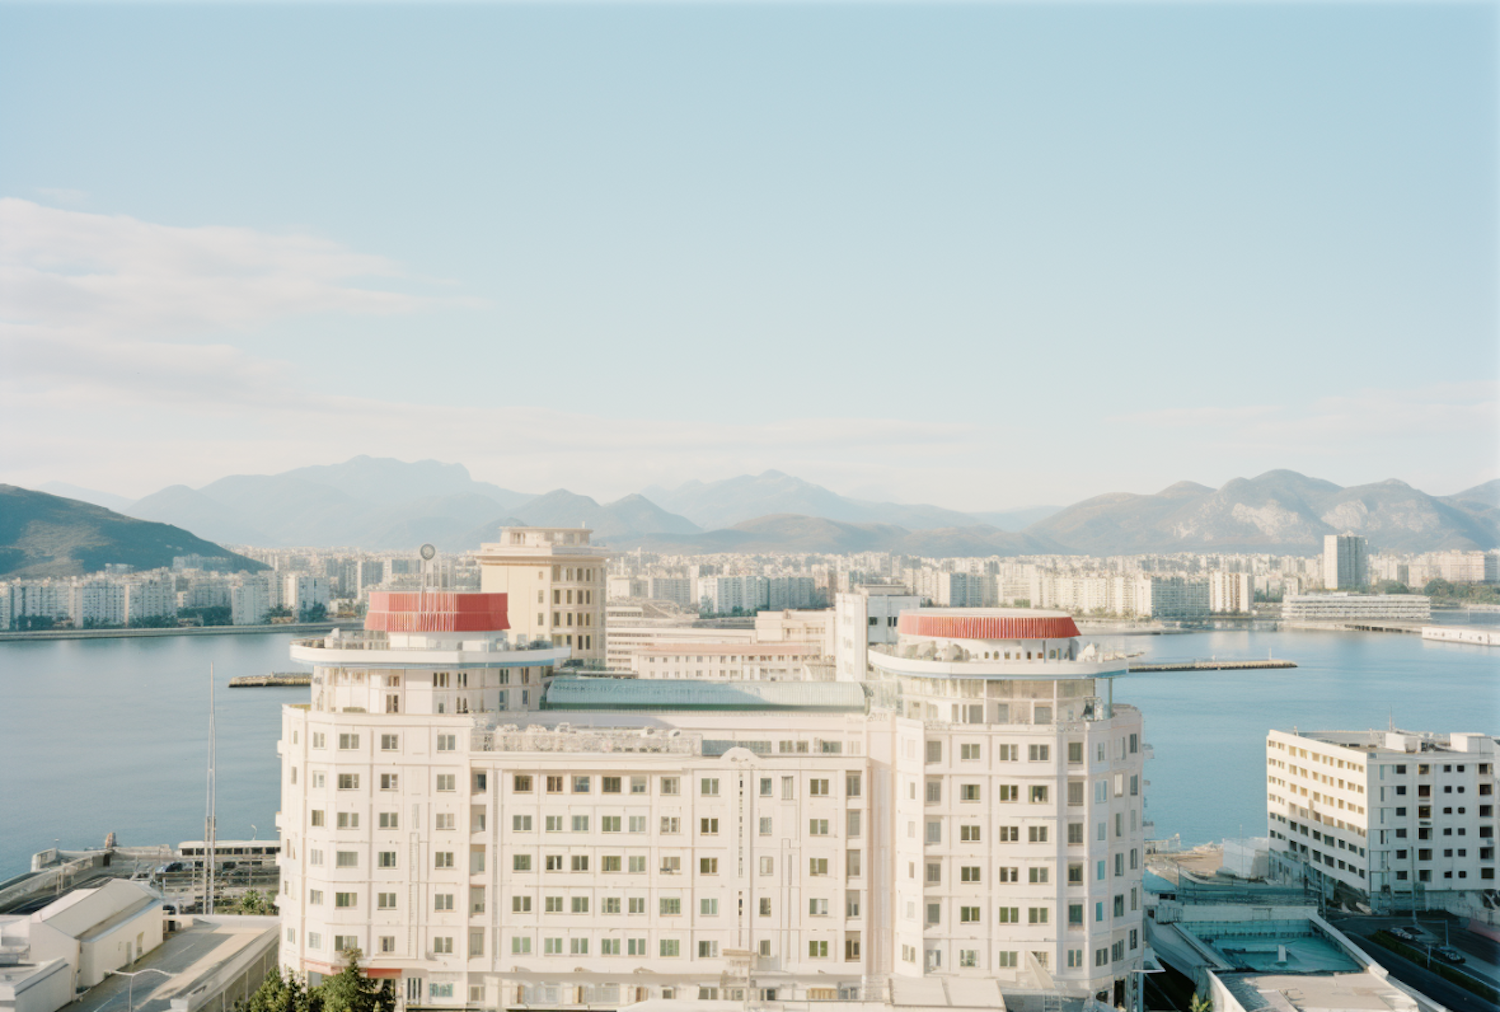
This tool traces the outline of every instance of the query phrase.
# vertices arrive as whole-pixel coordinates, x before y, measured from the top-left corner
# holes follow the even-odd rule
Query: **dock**
[[[1298,667],[1295,661],[1270,659],[1260,660],[1219,660],[1211,659],[1173,662],[1131,664],[1128,669],[1132,672],[1160,672],[1261,669],[1287,669]]]
[[[231,678],[228,684],[230,688],[243,687],[286,687],[309,686],[311,682],[311,675],[307,673],[295,672],[274,672],[266,675],[242,676]]]

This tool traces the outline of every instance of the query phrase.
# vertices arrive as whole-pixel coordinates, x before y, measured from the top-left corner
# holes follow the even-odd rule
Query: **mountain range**
[[[1352,531],[1366,536],[1376,551],[1492,548],[1500,544],[1500,480],[1438,498],[1397,480],[1349,487],[1283,470],[1232,480],[1218,488],[1182,481],[1154,494],[1109,493],[1063,508],[1045,507],[990,513],[967,513],[927,504],[909,505],[852,498],[776,470],[707,483],[692,481],[672,489],[655,486],[606,504],[562,488],[537,496],[474,480],[463,466],[428,460],[413,463],[361,456],[339,464],[304,467],[278,474],[229,476],[197,489],[175,485],[124,506],[121,511],[136,518],[173,524],[215,541],[262,546],[359,547],[372,550],[406,550],[428,541],[449,552],[476,548],[507,525],[589,526],[598,541],[615,548],[687,553],[739,553],[884,551],[925,556],[1203,552],[1317,552],[1325,534]],[[120,499],[105,492],[52,484],[96,503]]]
[[[179,528],[165,524],[136,520],[90,503],[0,483],[0,577],[68,577],[100,571],[108,564],[127,564],[143,571],[172,565],[173,557],[193,554],[227,558],[232,568],[254,571],[266,568],[263,564],[238,555]]]

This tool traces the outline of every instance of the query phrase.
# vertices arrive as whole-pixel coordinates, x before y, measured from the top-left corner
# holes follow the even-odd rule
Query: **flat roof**
[[[864,690],[859,683],[841,682],[634,679],[630,680],[564,677],[553,679],[541,701],[542,710],[583,711],[657,710],[786,711],[864,713],[868,707]]]

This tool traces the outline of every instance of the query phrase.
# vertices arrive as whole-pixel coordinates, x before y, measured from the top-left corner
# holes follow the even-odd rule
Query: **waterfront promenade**
[[[0,642],[129,638],[153,638],[177,636],[252,635],[289,633],[304,634],[326,633],[334,629],[362,629],[362,620],[350,619],[312,623],[291,623],[248,626],[198,626],[155,628],[77,629],[69,628],[29,631],[0,631]]]

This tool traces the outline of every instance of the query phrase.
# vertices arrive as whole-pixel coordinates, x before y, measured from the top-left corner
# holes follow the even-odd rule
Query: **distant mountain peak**
[[[1214,493],[1214,489],[1208,486],[1188,480],[1184,480],[1175,483],[1161,490],[1157,495],[1171,497],[1179,497],[1189,495],[1201,495]]]

